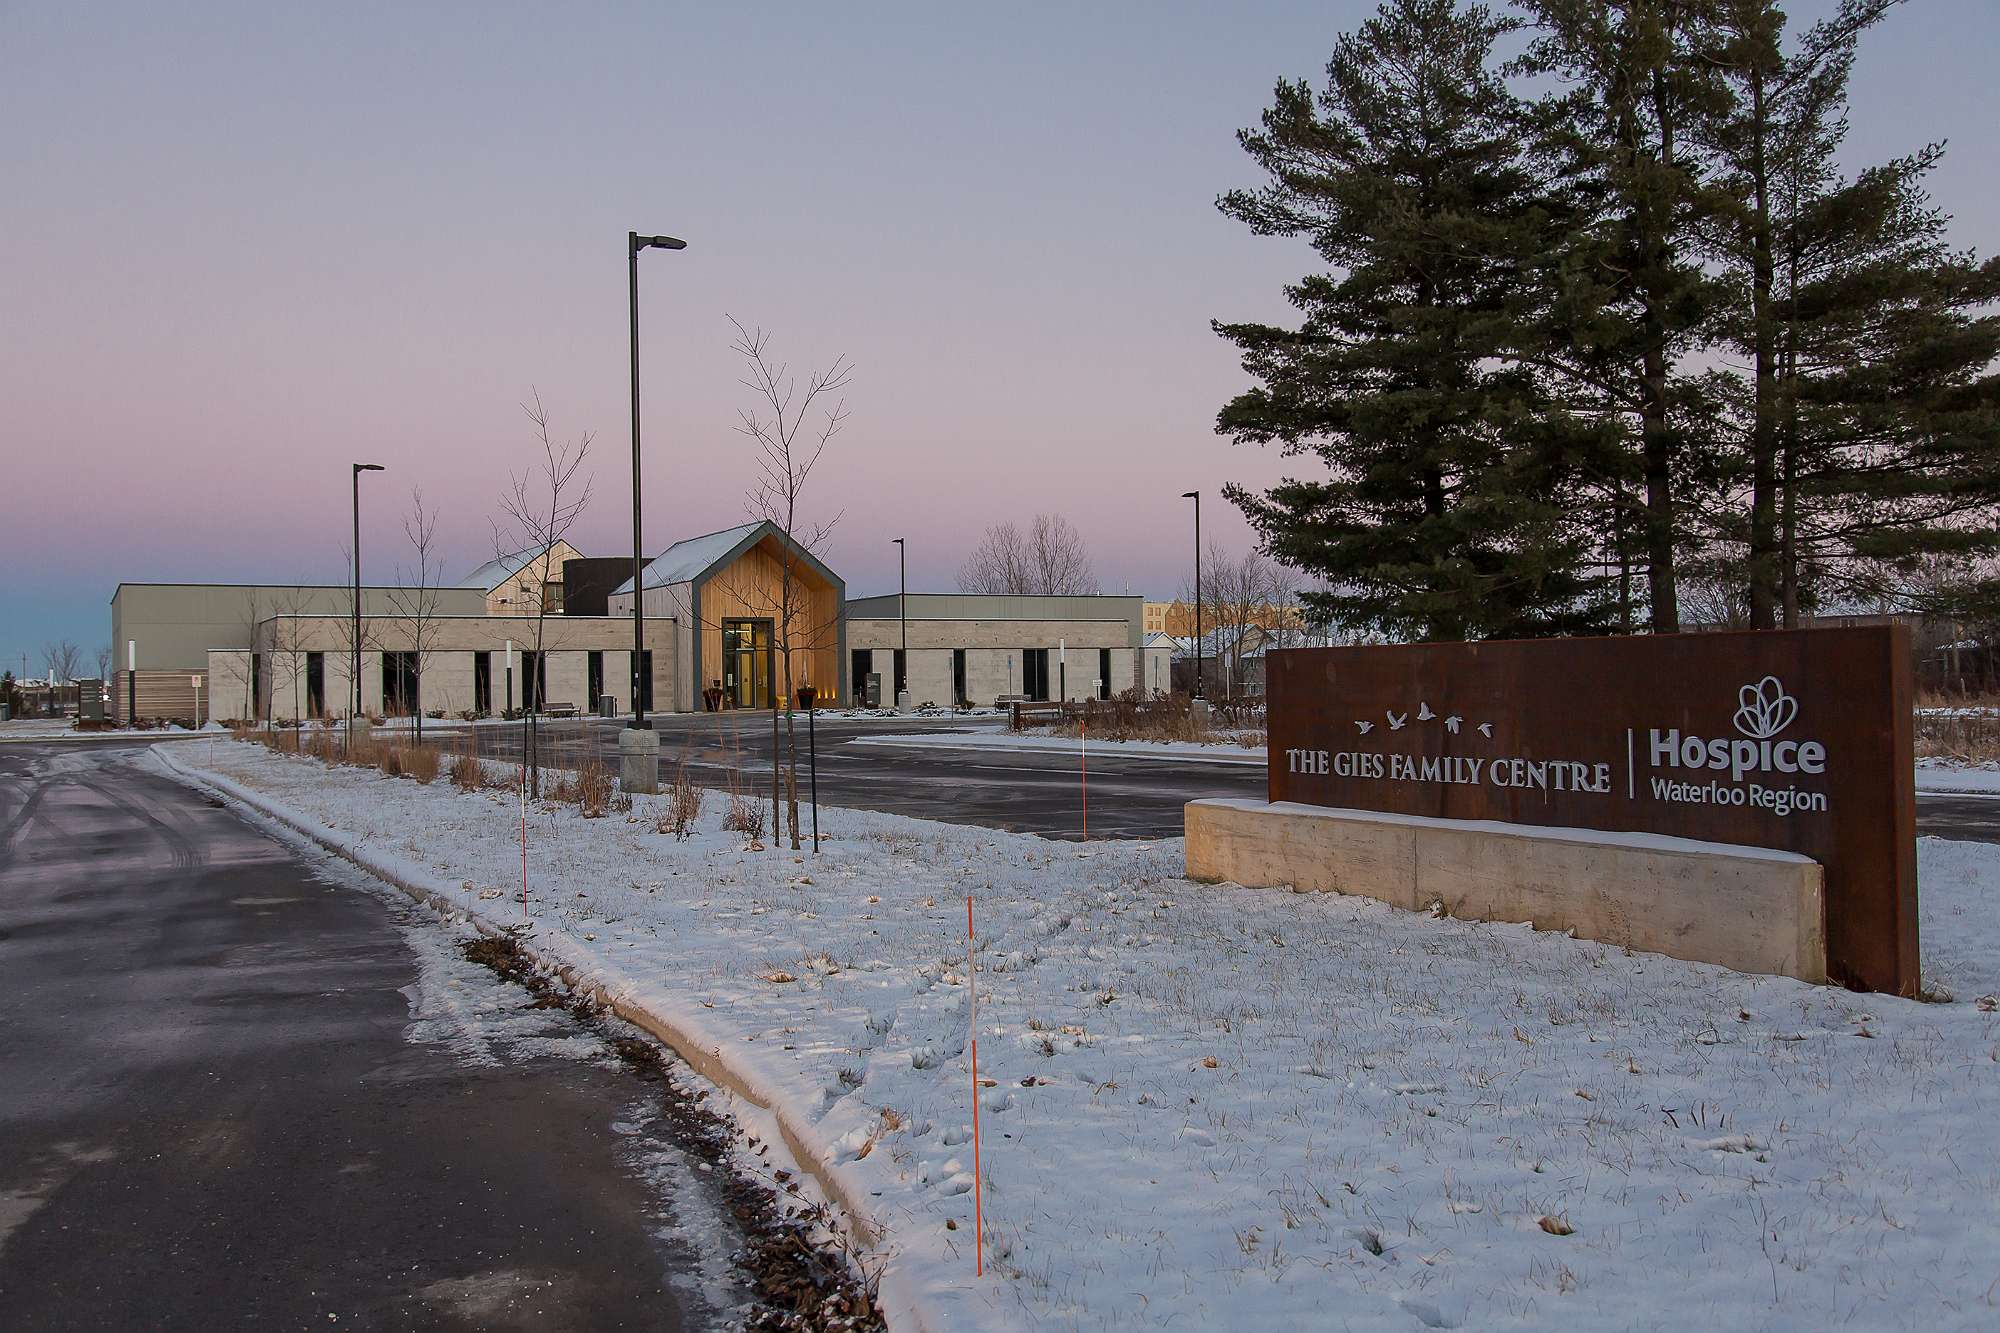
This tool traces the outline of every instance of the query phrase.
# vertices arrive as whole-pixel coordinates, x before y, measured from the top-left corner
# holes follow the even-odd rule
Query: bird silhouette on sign
[[[1444,718],[1444,724],[1448,732],[1455,735],[1459,732],[1462,721],[1461,717],[1457,715],[1452,715]]]
[[[1362,720],[1357,720],[1355,723],[1360,733],[1365,735],[1373,729],[1374,723],[1370,721]]]
[[[1421,702],[1417,716],[1417,721],[1426,721],[1431,720],[1437,716],[1429,708],[1427,702]]]
[[[1477,728],[1482,735],[1490,739],[1492,735],[1492,723],[1480,723]]]
[[[1388,719],[1390,731],[1400,730],[1407,724],[1408,714],[1398,715],[1390,711],[1385,711],[1385,715]]]

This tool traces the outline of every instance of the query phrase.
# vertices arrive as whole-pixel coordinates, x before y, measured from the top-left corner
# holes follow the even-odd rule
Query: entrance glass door
[[[725,698],[734,708],[764,709],[772,706],[771,686],[773,670],[772,622],[768,620],[724,620],[722,629],[723,687]]]

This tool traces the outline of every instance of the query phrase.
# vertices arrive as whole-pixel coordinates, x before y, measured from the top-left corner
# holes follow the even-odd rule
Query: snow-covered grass
[[[679,1023],[808,1126],[805,1140],[888,1228],[889,1282],[937,1327],[1241,1328],[1984,1327],[2000,1321],[2000,1023],[1985,997],[2000,990],[2000,848],[1925,839],[1920,848],[1926,977],[1956,998],[1929,1004],[1749,976],[1509,926],[1426,919],[1362,899],[1194,885],[1183,880],[1180,842],[1077,845],[862,812],[823,809],[824,854],[749,849],[719,828],[724,802],[713,795],[690,841],[655,832],[654,798],[639,797],[631,816],[584,821],[572,807],[530,811],[530,910],[520,908],[519,810],[513,795],[417,786],[232,742],[173,751],[172,765],[203,765],[361,856],[423,882]],[[992,1267],[972,1277],[965,895],[977,908],[983,1187]]]
[[[971,730],[957,732],[858,737],[848,743],[936,747],[952,749],[992,749],[1059,752],[1181,759],[1194,759],[1261,766],[1266,763],[1266,750],[1260,745],[1253,749],[1244,749],[1231,737],[1207,744],[1198,742],[1130,740],[1112,741],[1060,736],[1044,733]]]
[[[1938,758],[1919,758],[1916,762],[1916,787],[1919,792],[1982,794],[2000,794],[2000,761],[1967,762]]]
[[[211,731],[225,731],[218,724],[210,723],[198,731],[175,723],[144,729],[127,728],[79,731],[74,718],[21,718],[0,721],[0,741],[93,740],[131,738],[157,740],[205,734]]]

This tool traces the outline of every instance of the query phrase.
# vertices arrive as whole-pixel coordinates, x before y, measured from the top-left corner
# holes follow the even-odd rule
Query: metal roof
[[[760,520],[677,542],[660,554],[644,572],[645,587],[651,588],[690,582],[714,565],[728,557],[756,531],[767,524]],[[634,584],[628,577],[610,594],[630,593]]]

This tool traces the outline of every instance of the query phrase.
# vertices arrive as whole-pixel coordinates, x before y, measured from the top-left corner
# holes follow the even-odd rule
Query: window
[[[477,714],[486,715],[492,713],[492,668],[490,651],[477,651],[473,658],[473,709]]]
[[[722,685],[726,707],[760,709],[772,707],[773,650],[771,621],[764,619],[729,619],[722,623]]]
[[[896,649],[893,654],[893,693],[898,701],[908,687],[906,653],[904,649]]]
[[[254,651],[251,655],[252,707],[253,720],[261,720],[264,716],[263,706],[264,690],[263,655]]]
[[[382,664],[381,691],[383,715],[388,716],[407,716],[415,711],[418,703],[417,656],[414,652],[384,651],[381,655]]]
[[[872,651],[867,649],[851,649],[850,654],[850,681],[851,701],[856,706],[867,705],[867,678],[871,671]]]
[[[521,698],[523,709],[537,711],[546,705],[546,654],[523,649],[521,653]]]
[[[586,710],[595,711],[597,705],[604,693],[604,656],[602,650],[589,650],[586,656],[587,693]]]
[[[952,676],[953,703],[962,707],[968,702],[967,686],[966,649],[953,649]]]
[[[564,584],[559,581],[544,581],[541,586],[542,610],[547,614],[562,614],[564,599]]]
[[[1023,650],[1023,663],[1021,693],[1029,700],[1045,701],[1050,698],[1049,648],[1032,648]]]
[[[653,651],[647,648],[641,655],[637,675],[637,694],[640,708],[648,712],[653,711]]]
[[[313,651],[306,654],[306,709],[308,716],[316,718],[327,716],[325,684],[324,652]]]
[[[1102,647],[1098,652],[1097,691],[1096,697],[1108,700],[1111,696],[1111,649]]]

